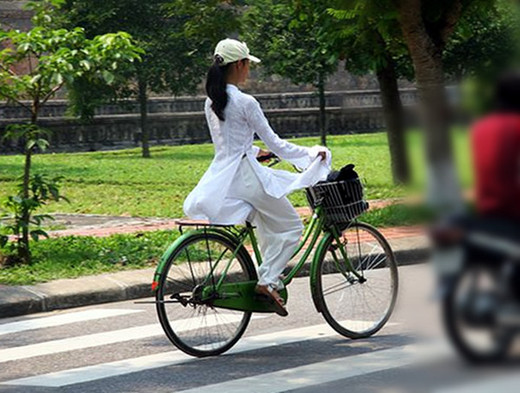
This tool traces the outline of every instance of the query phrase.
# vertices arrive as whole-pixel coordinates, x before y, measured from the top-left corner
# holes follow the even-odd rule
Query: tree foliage
[[[244,36],[256,53],[262,53],[262,65],[266,73],[277,74],[288,78],[295,84],[307,83],[318,86],[319,74],[329,75],[337,70],[338,60],[338,51],[334,47],[335,43],[331,40],[330,32],[333,22],[327,13],[327,6],[321,2],[305,1],[297,1],[262,0],[251,1],[244,15]]]
[[[61,28],[53,29],[52,11],[47,11],[51,5],[59,6],[62,2],[55,0],[46,0],[41,2],[30,2],[28,6],[44,13],[37,12],[33,19],[34,28],[26,32],[15,30],[0,30],[0,43],[5,47],[0,53],[0,97],[17,103],[25,108],[33,115],[36,110],[47,102],[59,90],[65,85],[71,86],[75,79],[82,77],[92,82],[98,80],[109,85],[113,83],[120,64],[134,62],[142,51],[135,46],[129,34],[122,32],[87,38],[84,29],[78,27],[70,29]],[[26,66],[27,71],[19,74],[13,70],[16,65]],[[24,103],[23,100],[30,100],[31,104]]]
[[[485,12],[478,7],[470,8],[462,16],[449,42],[444,50],[443,57],[446,72],[459,80],[464,77],[473,77],[486,78],[493,77],[499,72],[513,65],[518,61],[519,49],[518,39],[520,31],[518,25],[518,9],[508,1],[500,0],[486,8]]]
[[[479,115],[491,109],[493,98],[493,88],[498,76],[504,71],[514,67],[518,64],[519,56],[519,43],[518,8],[510,2],[501,0],[482,13],[480,9],[464,14],[443,53],[443,59],[446,72],[450,78],[461,85],[461,98],[463,107],[472,114]]]
[[[178,95],[186,93],[191,94],[202,80],[210,64],[210,55],[216,42],[238,29],[237,14],[236,8],[228,1],[216,0],[93,0],[88,2],[81,0],[66,0],[67,17],[64,22],[71,26],[82,26],[89,36],[124,31],[129,33],[145,51],[141,62],[125,73],[125,84],[116,84],[112,90],[100,90],[95,85],[79,82],[74,94],[79,106],[86,105],[90,102],[129,97],[137,97],[141,107],[141,121],[143,148],[143,156],[149,156],[148,142],[147,109],[146,103],[150,92]]]
[[[337,42],[336,46],[341,52],[341,57],[345,59],[345,67],[352,73],[359,74],[374,73],[377,77],[379,83],[381,99],[386,126],[391,162],[392,176],[395,184],[407,184],[410,180],[410,173],[405,140],[404,112],[398,89],[398,79],[404,77],[408,79],[413,78],[413,73],[407,49],[402,37],[395,10],[391,4],[368,2],[360,2],[349,0],[340,0],[333,3],[328,11],[331,16],[339,22],[338,27],[331,32],[331,38]]]
[[[68,0],[66,4],[68,24],[84,27],[89,36],[124,31],[130,34],[146,52],[133,77],[141,76],[145,77],[151,90],[159,93],[167,91],[175,95],[191,92],[201,80],[208,66],[208,59],[216,41],[237,29],[236,10],[226,2],[219,0],[190,0],[186,1],[174,0],[151,0],[147,1],[133,0],[92,0],[87,2],[80,0]]]
[[[451,145],[449,135],[449,112],[444,89],[446,73],[465,73],[484,68],[494,61],[476,54],[479,51],[471,50],[472,40],[477,46],[496,45],[483,30],[492,28],[486,23],[473,23],[478,20],[484,20],[492,15],[491,9],[497,0],[385,0],[379,1],[339,0],[334,3],[332,15],[346,21],[351,21],[350,26],[341,31],[351,48],[359,47],[366,55],[355,58],[349,66],[355,69],[377,68],[385,63],[384,53],[391,53],[390,59],[401,58],[404,62],[396,61],[398,66],[406,63],[413,64],[413,74],[419,94],[422,107],[423,123],[426,136],[425,150],[429,168],[429,181],[428,200],[437,205],[457,204],[459,198],[457,181],[455,180]],[[470,64],[468,53],[475,53],[475,62]],[[480,47],[482,54],[487,50]]]
[[[244,36],[255,52],[262,54],[264,72],[271,74],[277,74],[287,78],[296,84],[308,83],[313,85],[318,91],[320,102],[320,129],[322,144],[326,145],[325,124],[325,97],[324,93],[325,85],[328,76],[336,71],[338,66],[338,52],[334,46],[335,42],[331,40],[330,32],[336,22],[327,15],[327,3],[304,0],[281,1],[277,0],[248,1],[248,8],[243,17],[244,31]]]
[[[142,51],[136,47],[127,33],[121,32],[88,38],[82,28],[56,28],[56,21],[53,17],[60,14],[58,8],[64,3],[60,0],[42,0],[28,3],[27,7],[34,12],[33,28],[25,32],[14,30],[0,30],[0,45],[4,46],[0,53],[0,98],[16,103],[27,110],[28,123],[10,125],[6,130],[5,137],[20,144],[25,157],[25,164],[18,193],[8,199],[3,205],[10,214],[12,222],[7,228],[18,238],[13,246],[17,253],[17,261],[30,263],[29,235],[35,238],[43,234],[39,227],[45,216],[34,215],[35,211],[48,200],[61,198],[58,189],[59,179],[51,179],[43,174],[31,175],[31,157],[34,152],[46,150],[48,133],[38,125],[38,119],[41,108],[64,86],[71,88],[78,77],[96,84],[109,85],[113,83],[121,66],[138,60]],[[38,227],[31,231],[31,226]]]
[[[331,3],[328,13],[335,19],[341,22],[333,32],[332,36],[341,52],[341,56],[345,61],[346,69],[355,74],[364,74],[384,68],[390,60],[395,64],[398,76],[409,79],[413,79],[413,71],[408,51],[403,39],[395,8],[391,3],[370,1],[364,2],[353,0],[339,0]]]

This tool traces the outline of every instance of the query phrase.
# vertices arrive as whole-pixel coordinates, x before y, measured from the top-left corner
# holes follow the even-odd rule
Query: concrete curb
[[[71,279],[62,279],[30,286],[0,286],[0,318],[75,307],[134,299],[152,296],[151,285],[154,269],[143,269]]]
[[[10,286],[0,285],[0,318],[16,316],[40,312],[113,302],[136,299],[153,296],[151,285],[153,277],[154,269],[142,269],[94,276],[90,276],[74,279],[63,279],[30,286]],[[427,239],[423,236],[389,239],[399,266],[421,263],[427,260],[429,253]],[[308,276],[310,263],[308,261],[298,276]]]

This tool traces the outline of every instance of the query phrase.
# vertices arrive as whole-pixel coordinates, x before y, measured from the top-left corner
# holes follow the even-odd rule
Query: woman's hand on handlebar
[[[265,162],[278,157],[273,153],[269,151],[262,149],[261,148],[256,157],[259,162]]]
[[[280,158],[273,153],[269,151],[262,149],[261,148],[257,155],[256,159],[260,162],[266,162],[272,160],[274,160],[274,162],[268,166],[276,165],[275,164],[281,161]],[[324,151],[319,151],[316,157],[320,157],[322,161],[326,159],[327,155],[328,154]]]

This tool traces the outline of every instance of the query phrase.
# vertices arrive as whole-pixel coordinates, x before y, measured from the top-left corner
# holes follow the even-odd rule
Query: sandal
[[[271,300],[273,305],[274,305],[276,314],[287,317],[288,313],[284,306],[285,306],[283,298],[282,298],[274,287],[270,285],[257,285],[255,288],[255,293],[265,296]]]

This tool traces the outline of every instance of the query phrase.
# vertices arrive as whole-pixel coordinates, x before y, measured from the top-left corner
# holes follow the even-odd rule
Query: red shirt
[[[472,135],[472,142],[476,187],[476,199],[477,209],[480,214],[497,216],[507,218],[520,219],[520,115],[514,114],[497,113],[488,116],[479,121],[473,126]]]

